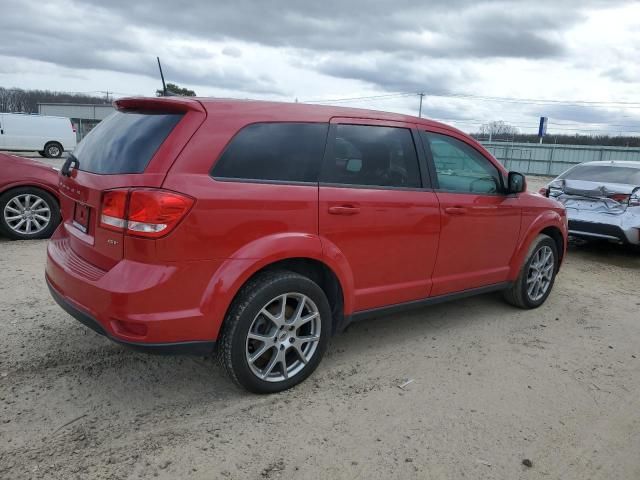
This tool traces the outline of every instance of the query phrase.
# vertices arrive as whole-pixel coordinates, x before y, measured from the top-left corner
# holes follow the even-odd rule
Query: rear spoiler
[[[199,101],[192,98],[180,97],[130,97],[116,100],[113,103],[114,108],[120,111],[131,110],[150,110],[168,112],[185,113],[189,111],[195,111],[205,113],[207,112]]]

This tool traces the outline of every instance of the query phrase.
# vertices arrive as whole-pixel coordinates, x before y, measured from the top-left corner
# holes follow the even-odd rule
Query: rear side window
[[[323,123],[260,123],[250,125],[242,129],[232,140],[214,167],[212,175],[217,178],[295,182],[317,182],[325,147],[328,125]]]
[[[72,154],[79,160],[79,169],[87,172],[101,174],[122,174],[143,173],[155,153],[181,119],[184,114],[134,111],[120,111],[112,114],[95,127],[78,145]]]
[[[603,165],[582,165],[574,168],[559,177],[571,180],[577,180],[597,182],[617,183],[622,184],[640,185],[640,168],[626,167]]]
[[[412,135],[409,129],[392,127],[360,125],[341,125],[336,126],[335,142],[332,156],[326,161],[321,178],[322,182],[333,184],[342,184],[379,187],[394,187],[417,188],[422,187],[416,151]]]

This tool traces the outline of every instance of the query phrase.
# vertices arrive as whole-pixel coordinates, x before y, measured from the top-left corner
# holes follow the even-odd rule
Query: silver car
[[[569,224],[569,234],[578,237],[607,240],[618,243],[640,245],[640,161],[597,161],[579,164],[566,171],[540,190],[541,194],[556,199],[565,205]]]

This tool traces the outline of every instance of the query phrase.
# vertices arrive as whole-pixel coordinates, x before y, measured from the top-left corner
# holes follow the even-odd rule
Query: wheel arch
[[[200,308],[204,316],[212,319],[213,338],[217,338],[231,306],[242,287],[254,276],[267,270],[289,270],[309,277],[321,287],[327,296],[332,309],[334,331],[342,328],[344,318],[353,310],[353,279],[349,268],[329,256],[323,254],[322,244],[316,235],[287,233],[262,238],[247,245],[230,258],[223,261],[213,275],[203,294]]]
[[[326,295],[332,310],[332,331],[336,331],[343,325],[345,316],[345,297],[343,285],[335,271],[324,262],[316,258],[308,257],[288,257],[262,264],[262,263],[253,264],[235,279],[226,293],[219,295],[214,294],[213,303],[213,317],[221,320],[215,324],[215,337],[217,338],[227,316],[228,312],[237,296],[244,285],[258,275],[266,271],[286,270],[294,272],[309,278],[319,285]],[[219,286],[218,281],[214,282]]]
[[[524,235],[523,235],[513,256],[510,265],[510,271],[509,280],[515,280],[518,276],[521,268],[525,260],[531,244],[539,234],[543,234],[547,235],[553,239],[557,247],[559,256],[558,267],[559,268],[565,255],[567,243],[567,239],[566,230],[563,230],[564,220],[556,211],[546,211],[531,222]]]
[[[54,144],[60,145],[61,148],[63,152],[65,151],[64,148],[64,146],[60,140],[48,140],[44,142],[43,150],[46,149],[47,145]]]
[[[565,250],[565,240],[560,229],[556,226],[548,226],[540,231],[539,234],[544,234],[552,238],[556,246],[559,257],[556,269],[556,273],[558,271],[562,262],[564,258]]]
[[[3,195],[8,192],[15,189],[20,188],[34,188],[42,190],[48,193],[54,197],[59,207],[60,203],[59,192],[53,188],[47,185],[35,182],[29,182],[27,183],[15,183],[4,186],[0,191],[0,195]]]

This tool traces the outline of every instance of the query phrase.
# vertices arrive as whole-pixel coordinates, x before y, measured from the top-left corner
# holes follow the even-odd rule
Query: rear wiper
[[[63,165],[60,171],[61,174],[65,176],[70,177],[72,168],[79,168],[79,160],[72,154],[74,153],[70,153],[67,159]]]

